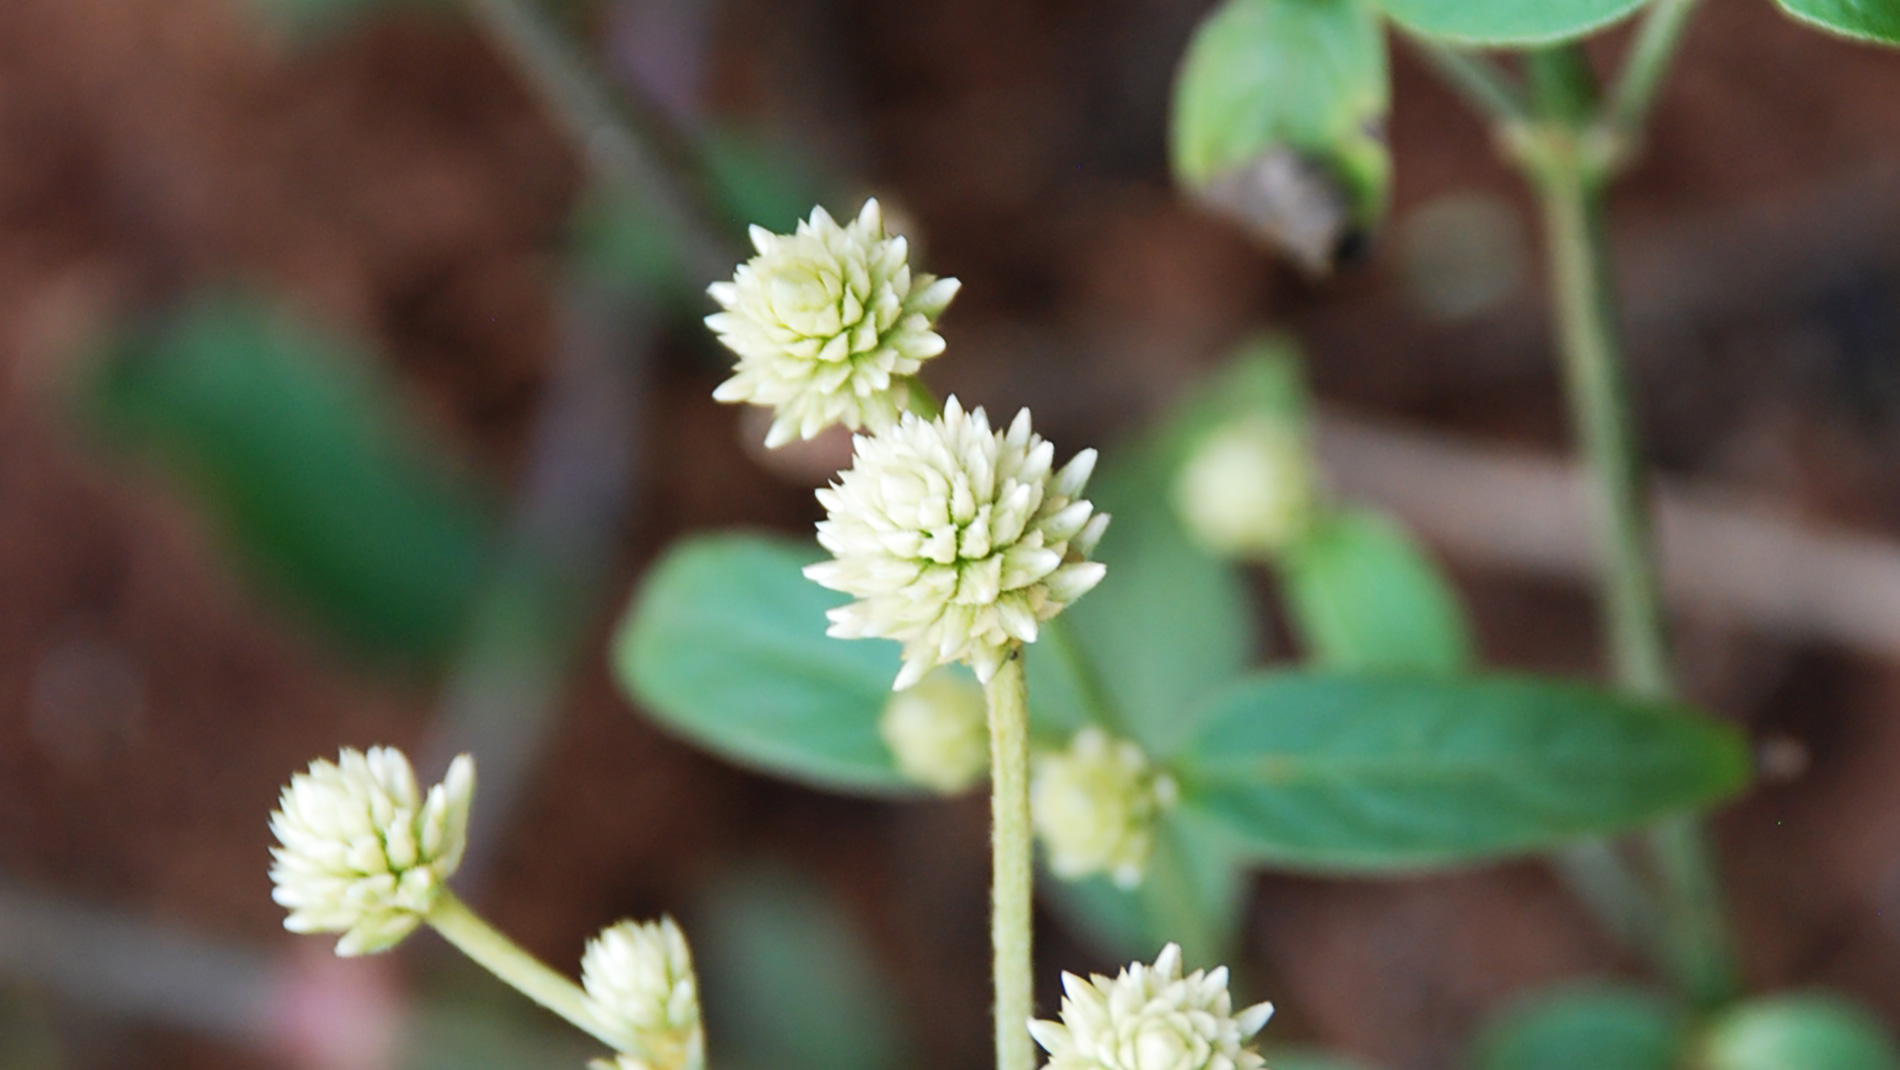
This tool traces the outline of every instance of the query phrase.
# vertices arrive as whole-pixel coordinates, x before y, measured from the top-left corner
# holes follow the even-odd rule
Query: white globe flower
[[[1312,523],[1317,505],[1310,450],[1301,427],[1285,422],[1255,418],[1236,421],[1211,433],[1194,451],[1175,482],[1175,504],[1187,530],[1213,552],[1230,556],[1252,556],[1279,551],[1298,539]]]
[[[648,923],[624,921],[606,929],[588,943],[582,962],[582,977],[590,1011],[606,1032],[616,1038],[622,1053],[610,1063],[602,1059],[593,1065],[614,1070],[701,1070],[706,1062],[696,978],[688,945],[671,917]]]
[[[892,751],[900,771],[910,780],[947,795],[960,792],[980,779],[988,767],[990,742],[985,695],[968,677],[942,668],[929,674],[915,686],[892,695],[881,714],[879,726],[881,736]]]
[[[1060,1021],[1038,1020],[1029,1023],[1030,1033],[1050,1055],[1047,1070],[1260,1070],[1265,1060],[1244,1045],[1264,1026],[1274,1010],[1270,1003],[1259,1003],[1236,1014],[1232,1010],[1226,967],[1182,975],[1179,945],[1168,944],[1152,966],[1134,962],[1113,979],[1098,974],[1087,980],[1066,972]]]
[[[849,594],[857,601],[829,611],[830,635],[845,638],[889,638],[903,643],[903,665],[893,689],[907,689],[936,666],[967,661],[985,684],[1018,645],[1036,640],[1039,626],[1096,585],[1105,573],[1102,564],[1087,560],[1109,519],[1080,496],[1096,460],[1095,450],[1084,450],[1060,471],[1053,471],[1054,447],[1031,432],[1029,411],[1020,411],[1006,433],[993,432],[981,407],[966,413],[953,396],[936,420],[906,413],[897,424],[872,437],[856,436],[854,466],[816,495],[829,514],[818,526],[818,539],[835,559],[807,567],[804,574],[828,588]]]
[[[350,956],[387,950],[408,935],[426,915],[463,857],[474,782],[474,763],[467,754],[452,761],[445,779],[422,796],[407,758],[395,748],[373,747],[367,753],[345,748],[336,764],[316,759],[283,790],[270,827],[281,845],[272,849],[274,900],[290,910],[284,926],[294,932],[342,932],[336,954]]]
[[[1099,728],[1087,727],[1077,734],[1067,749],[1036,758],[1031,787],[1032,822],[1048,850],[1050,868],[1059,878],[1074,879],[1105,873],[1125,889],[1140,884],[1153,847],[1155,821],[1161,811],[1173,805],[1178,791],[1173,778],[1154,769],[1144,752],[1133,742],[1112,739]]]
[[[931,328],[959,289],[959,281],[910,272],[906,239],[885,233],[879,205],[869,199],[854,222],[840,226],[821,206],[790,235],[778,235],[754,225],[750,234],[759,254],[737,268],[733,280],[711,284],[708,291],[723,309],[704,320],[740,359],[734,375],[714,392],[716,400],[772,406],[777,410],[765,443],[776,447],[796,437],[808,439],[833,424],[878,431],[891,425],[910,402],[911,380],[925,360],[944,351],[945,341]]]

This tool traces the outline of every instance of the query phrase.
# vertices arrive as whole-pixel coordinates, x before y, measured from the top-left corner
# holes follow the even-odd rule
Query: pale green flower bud
[[[624,921],[605,929],[587,945],[582,964],[582,977],[590,1011],[606,1032],[616,1038],[621,1053],[611,1061],[596,1060],[596,1070],[702,1070],[705,1063],[705,1046],[696,979],[688,944],[671,917],[648,923]]]
[[[294,932],[342,932],[336,954],[350,956],[387,950],[408,935],[429,911],[463,856],[474,783],[474,764],[466,754],[454,759],[443,782],[422,796],[407,758],[395,748],[373,747],[367,753],[345,748],[336,764],[317,759],[284,789],[270,826],[282,846],[272,848],[274,899],[290,911],[284,926]]]
[[[1040,625],[1099,583],[1105,566],[1087,560],[1109,520],[1080,495],[1093,468],[1096,452],[1085,449],[1059,471],[1053,468],[1054,447],[1031,432],[1029,411],[1021,410],[1006,432],[993,432],[981,407],[967,413],[953,396],[936,420],[909,413],[880,434],[854,438],[854,464],[829,487],[816,492],[829,517],[818,524],[818,540],[835,558],[805,568],[808,578],[857,600],[829,611],[830,635],[843,638],[889,638],[903,643],[903,665],[893,689],[907,689],[938,665],[967,662],[985,684],[1019,644],[1035,641]]]
[[[1237,420],[1209,434],[1192,453],[1176,479],[1174,499],[1187,532],[1213,552],[1228,557],[1257,557],[1284,549],[1302,536],[1315,517],[1317,499],[1311,454],[1303,429],[1295,423],[1258,418]]]
[[[910,272],[906,239],[886,234],[877,201],[869,200],[853,222],[841,226],[820,207],[790,235],[777,235],[755,225],[750,234],[759,254],[738,268],[732,281],[712,283],[708,291],[723,309],[704,320],[740,359],[733,376],[713,393],[717,401],[772,406],[776,414],[765,443],[775,447],[796,438],[809,439],[833,424],[878,431],[891,425],[909,405],[912,379],[924,361],[942,352],[946,344],[932,328],[959,288],[957,280]]]
[[[1134,962],[1113,979],[1097,974],[1088,979],[1065,973],[1060,1021],[1036,1020],[1028,1025],[1035,1040],[1051,1055],[1046,1070],[1261,1070],[1265,1060],[1246,1046],[1273,1014],[1271,1003],[1260,1003],[1234,1014],[1225,967],[1182,975],[1180,947],[1169,943],[1152,966]]]
[[[983,776],[989,760],[989,736],[984,692],[965,676],[942,668],[929,674],[915,686],[891,695],[880,718],[880,733],[893,753],[900,771],[911,780],[943,794],[953,794],[968,788]]]
[[[1069,880],[1106,873],[1122,888],[1140,884],[1152,849],[1155,822],[1161,811],[1173,805],[1177,792],[1173,778],[1156,770],[1138,745],[1128,741],[1113,739],[1097,727],[1081,730],[1065,750],[1037,757],[1031,787],[1032,822],[1048,850],[1051,871]]]

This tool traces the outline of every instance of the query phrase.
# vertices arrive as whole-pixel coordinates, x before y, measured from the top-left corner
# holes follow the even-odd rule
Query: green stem
[[[1646,126],[1653,103],[1697,4],[1697,0],[1655,0],[1643,22],[1607,108],[1608,123],[1625,139],[1637,138]]]
[[[597,1023],[588,1007],[583,989],[533,956],[470,910],[458,897],[444,888],[425,917],[426,922],[465,955],[532,1000],[617,1051],[621,1044]]]
[[[1506,124],[1529,119],[1521,91],[1498,65],[1481,55],[1460,49],[1432,37],[1418,35],[1410,37],[1420,55],[1447,86],[1459,94],[1474,110],[1496,122]]]
[[[1031,824],[1029,808],[1028,713],[1021,649],[1016,650],[986,685],[992,746],[993,879],[992,926],[997,1070],[1033,1070],[1034,1059],[1027,1025],[1033,1013]]]
[[[1581,54],[1569,48],[1567,57],[1553,51],[1547,71],[1554,76],[1540,83],[1550,95],[1541,154],[1525,162],[1542,204],[1549,246],[1552,296],[1573,421],[1591,477],[1604,561],[1602,600],[1612,668],[1622,690],[1650,698],[1671,694],[1663,607],[1655,564],[1644,474],[1637,450],[1629,388],[1618,343],[1608,240],[1604,220],[1604,172],[1592,164],[1575,115]],[[1696,1001],[1709,1005],[1729,998],[1737,988],[1736,972],[1709,849],[1697,824],[1680,818],[1659,824],[1645,839],[1662,881],[1668,920],[1664,958],[1677,983]]]

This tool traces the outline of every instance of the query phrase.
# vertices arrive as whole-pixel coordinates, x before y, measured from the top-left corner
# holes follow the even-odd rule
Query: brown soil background
[[[0,867],[5,880],[207,935],[297,953],[267,892],[265,815],[287,773],[343,744],[416,743],[434,701],[430,681],[389,682],[324,650],[240,581],[186,498],[147,472],[102,462],[68,425],[65,395],[87,343],[124,316],[206,280],[259,277],[382,343],[421,424],[505,485],[517,482],[557,334],[550,254],[581,180],[576,159],[496,54],[456,19],[401,15],[292,51],[220,0],[6,0],[0,10]],[[932,4],[735,0],[713,13],[705,107],[793,138],[912,218],[931,269],[964,279],[935,385],[995,405],[1028,404],[1057,443],[1105,442],[1139,424],[1247,330],[1273,324],[1300,333],[1322,398],[1365,412],[1551,452],[1566,441],[1535,277],[1477,320],[1440,324],[1408,302],[1396,240],[1343,280],[1311,285],[1181,203],[1166,183],[1163,131],[1171,69],[1203,5],[1146,0]],[[1765,0],[1709,0],[1661,107],[1649,154],[1614,206],[1647,439],[1663,468],[1772,495],[1801,512],[1900,536],[1900,55],[1818,37],[1780,19]],[[762,472],[741,448],[736,413],[712,404],[704,345],[689,322],[668,335],[647,390],[639,494],[600,615],[523,808],[512,814],[484,901],[503,927],[560,963],[608,918],[685,911],[707,875],[758,854],[816,868],[865,921],[928,1068],[984,1065],[983,814],[974,803],[895,807],[826,798],[732,770],[661,735],[631,711],[606,679],[604,634],[645,561],[679,532],[739,523],[797,529],[813,517],[807,486]],[[1678,639],[1689,688],[1722,714],[1807,748],[1806,774],[1760,790],[1717,823],[1755,987],[1839,986],[1900,1023],[1900,669],[1755,634],[1734,620],[1682,619]],[[1539,867],[1526,864],[1397,883],[1261,877],[1247,939],[1253,976],[1284,1011],[1274,1030],[1327,1042],[1396,1070],[1453,1066],[1478,1016],[1514,994],[1571,973],[1632,972]],[[1529,234],[1535,218],[1478,127],[1399,49],[1395,83],[1396,221],[1446,193],[1475,190],[1502,199]],[[1592,605],[1583,589],[1461,569],[1490,664],[1575,673],[1595,672]],[[76,1067],[292,1066],[289,1057],[93,1012],[54,998]],[[130,720],[74,734],[34,726],[49,667],[75,648],[106,652],[131,680]],[[1042,969],[1102,967],[1049,920]]]

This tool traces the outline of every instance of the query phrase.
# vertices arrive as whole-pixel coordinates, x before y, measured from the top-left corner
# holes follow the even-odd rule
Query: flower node
[[[688,946],[681,930],[670,917],[647,923],[623,921],[604,930],[587,945],[582,964],[582,976],[590,1011],[608,1034],[614,1036],[622,1053],[611,1062],[600,1060],[592,1064],[599,1070],[701,1070],[705,1064],[704,1043],[696,978]]]
[[[1182,975],[1180,946],[1169,943],[1152,966],[1134,962],[1112,980],[1099,974],[1085,979],[1065,972],[1060,1021],[1036,1020],[1028,1025],[1036,1041],[1050,1054],[1048,1070],[1261,1070],[1264,1059],[1244,1045],[1263,1027],[1274,1009],[1266,1002],[1233,1013],[1226,967]]]
[[[775,447],[796,438],[809,439],[833,424],[878,431],[893,424],[910,401],[910,379],[926,360],[942,352],[946,343],[931,327],[958,291],[959,281],[910,272],[906,239],[886,234],[878,202],[868,200],[854,222],[840,226],[821,206],[790,235],[778,235],[754,225],[750,234],[759,254],[737,268],[734,279],[711,284],[709,292],[722,308],[704,321],[740,359],[733,376],[714,391],[717,401],[773,406],[776,412],[765,443]]]
[[[1156,770],[1140,747],[1130,741],[1113,739],[1097,727],[1079,731],[1067,749],[1037,758],[1031,789],[1031,817],[1048,850],[1050,869],[1067,880],[1105,873],[1124,889],[1138,885],[1145,873],[1154,840],[1154,824],[1161,811],[1173,805],[1177,791],[1173,777]]]
[[[935,666],[967,661],[984,683],[1020,643],[1034,642],[1039,626],[1096,585],[1104,575],[1103,565],[1087,560],[1109,519],[1079,496],[1095,464],[1095,450],[1084,450],[1059,471],[1053,470],[1054,447],[1031,432],[1029,411],[1021,410],[1006,432],[993,432],[982,407],[966,413],[952,396],[940,418],[927,420],[909,412],[884,433],[854,438],[854,466],[817,494],[829,517],[818,524],[818,539],[835,559],[807,567],[806,576],[857,600],[829,612],[829,635],[845,638],[890,638],[903,644],[903,665],[893,688],[907,689]]]
[[[281,845],[272,849],[274,899],[290,911],[284,926],[293,932],[342,932],[336,952],[346,957],[387,950],[408,935],[427,913],[460,862],[464,850],[474,782],[474,761],[465,754],[454,759],[444,780],[422,796],[407,758],[395,748],[373,747],[366,753],[345,748],[336,763],[316,759],[283,790],[270,827]]]

